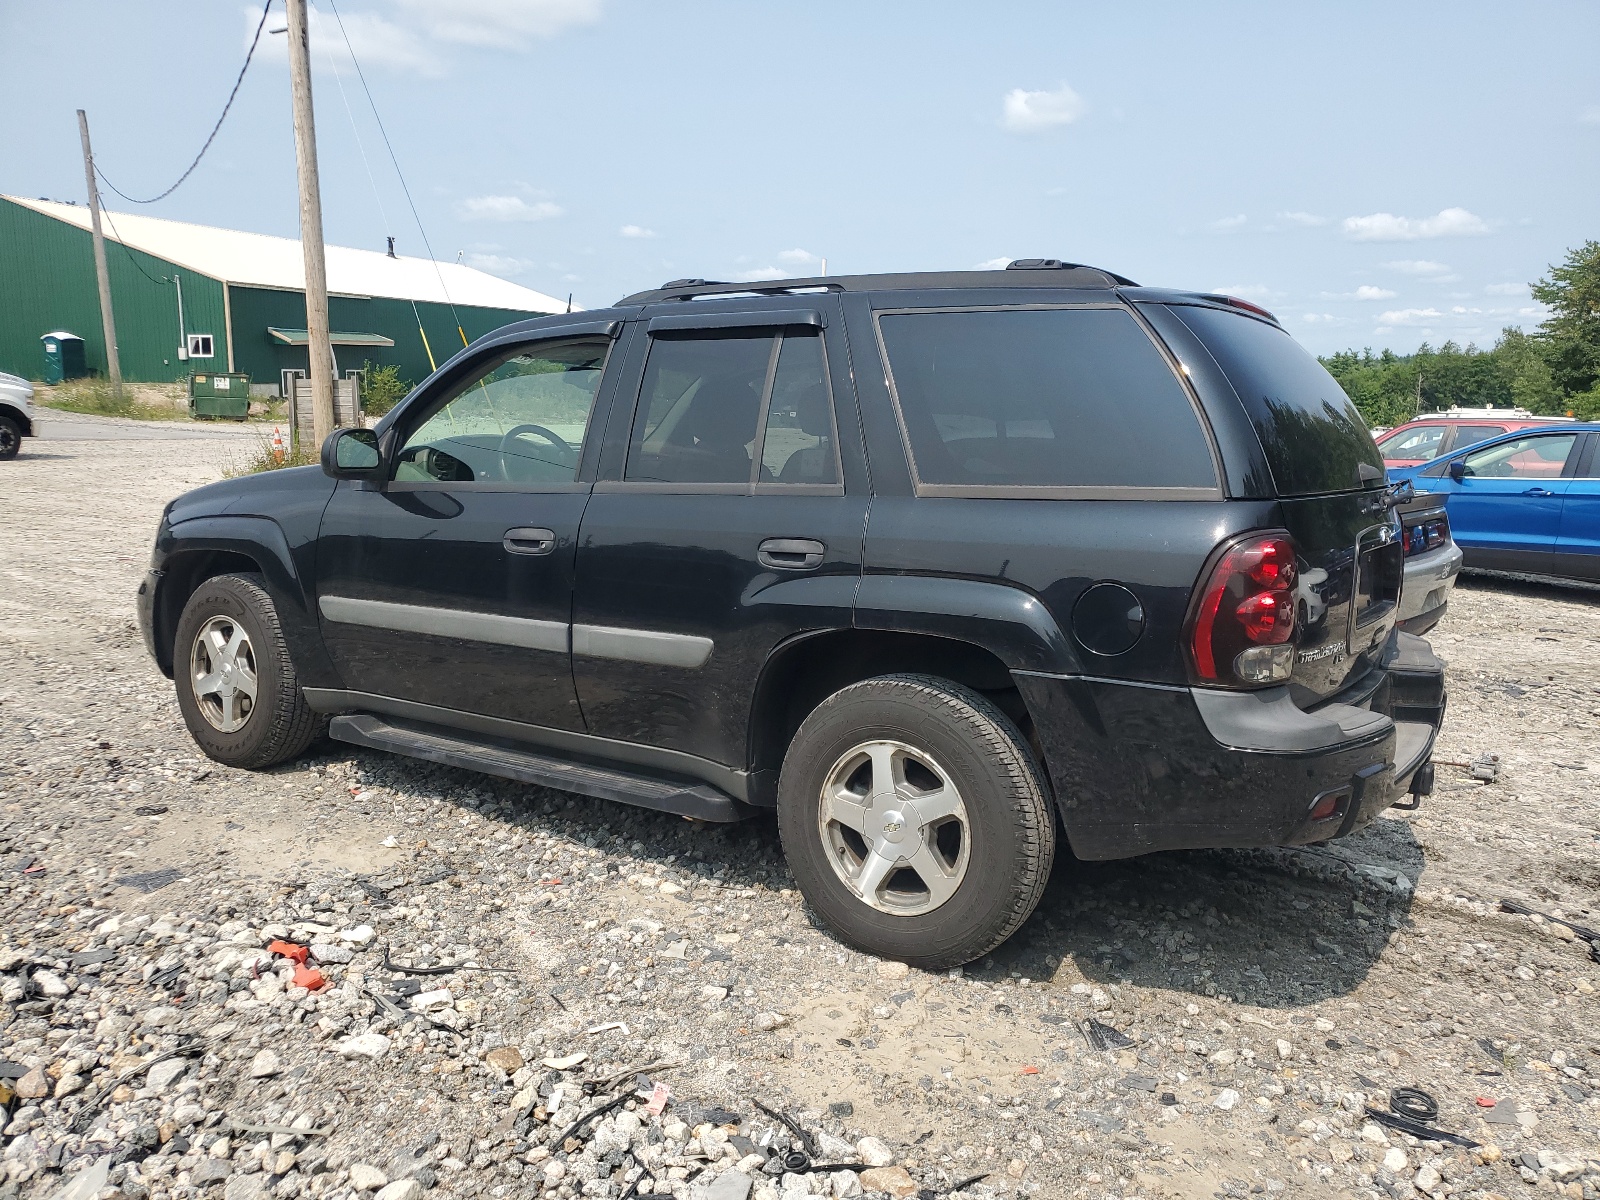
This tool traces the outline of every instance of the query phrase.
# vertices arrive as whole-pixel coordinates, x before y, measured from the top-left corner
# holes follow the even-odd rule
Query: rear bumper
[[[1404,583],[1398,615],[1398,627],[1407,632],[1419,635],[1428,631],[1443,617],[1449,597],[1463,564],[1463,550],[1453,542],[1405,560]]]
[[[1431,791],[1431,771],[1425,771],[1445,710],[1444,665],[1421,638],[1397,634],[1379,666],[1335,699],[1309,712],[1297,708],[1286,688],[1231,692],[1016,673],[1017,681],[1034,719],[1073,852],[1084,859],[1110,859],[1167,849],[1305,844],[1355,832],[1413,791]]]

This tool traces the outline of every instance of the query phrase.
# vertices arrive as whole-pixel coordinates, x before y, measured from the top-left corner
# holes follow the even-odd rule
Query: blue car
[[[1545,428],[1523,429],[1464,447],[1429,463],[1390,469],[1390,480],[1410,480],[1417,491],[1443,497],[1454,541],[1464,550],[1466,568],[1539,575],[1600,583],[1600,423],[1565,423]]]

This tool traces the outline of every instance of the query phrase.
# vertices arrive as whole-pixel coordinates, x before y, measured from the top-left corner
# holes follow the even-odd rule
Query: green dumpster
[[[44,382],[48,384],[58,384],[68,380],[85,377],[89,374],[86,362],[83,339],[67,331],[55,331],[41,336],[45,361]]]
[[[191,418],[204,419],[224,418],[243,421],[247,418],[249,409],[250,376],[242,373],[205,373],[191,375],[189,381],[189,406]]]

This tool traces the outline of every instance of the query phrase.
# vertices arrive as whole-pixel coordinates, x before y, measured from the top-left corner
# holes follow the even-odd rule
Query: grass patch
[[[284,449],[280,452],[273,445],[269,436],[257,437],[255,446],[246,457],[229,462],[223,473],[226,478],[238,478],[249,474],[294,467],[319,465],[321,454],[306,446],[291,447],[286,435]]]
[[[146,420],[179,420],[188,418],[186,408],[177,406],[167,392],[136,385],[125,385],[121,399],[115,397],[110,381],[103,379],[87,378],[69,381],[52,387],[39,387],[36,391],[36,402],[45,407],[86,414]]]

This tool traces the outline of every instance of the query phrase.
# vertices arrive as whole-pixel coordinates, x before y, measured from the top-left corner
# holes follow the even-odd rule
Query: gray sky
[[[676,276],[747,278],[861,271],[964,268],[1019,256],[1053,256],[1105,266],[1149,284],[1227,291],[1268,306],[1313,351],[1493,339],[1501,326],[1539,320],[1525,287],[1570,247],[1600,235],[1600,7],[1593,3],[1091,5],[597,0],[342,0],[339,9],[435,252],[593,307]],[[198,151],[231,86],[262,8],[239,0],[0,0],[1,192],[84,200],[74,109],[88,109],[99,162],[113,183],[135,197],[164,190]],[[266,36],[216,144],[192,178],[149,214],[293,237],[297,215],[284,38]],[[405,254],[425,252],[328,0],[316,0],[312,33],[326,231],[329,242],[381,249],[391,233]],[[277,0],[267,28],[284,24]]]

